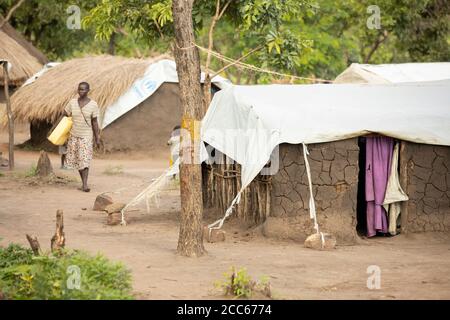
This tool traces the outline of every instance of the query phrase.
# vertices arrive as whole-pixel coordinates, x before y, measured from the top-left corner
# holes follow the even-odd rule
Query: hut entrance
[[[359,168],[358,178],[357,201],[357,224],[356,228],[359,235],[364,237],[367,233],[367,226],[366,219],[367,221],[366,212],[365,189],[365,174],[366,152],[366,140],[362,137],[358,137],[359,156],[358,160]]]
[[[358,138],[359,156],[359,166],[357,200],[357,232],[361,235],[369,237],[380,235],[396,235],[398,226],[398,217],[400,213],[400,203],[408,198],[400,186],[398,164],[400,143],[393,138],[379,135],[372,135]]]

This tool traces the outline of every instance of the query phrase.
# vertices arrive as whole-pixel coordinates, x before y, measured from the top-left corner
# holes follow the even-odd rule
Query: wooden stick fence
[[[203,200],[205,208],[213,208],[217,209],[217,217],[222,216],[240,189],[241,187],[241,170],[240,165],[224,155],[219,155],[221,159],[220,163],[216,163],[209,165],[203,164]],[[235,213],[231,216],[254,225],[262,223],[270,215],[271,199],[271,176],[262,175],[258,175],[250,185],[242,193],[240,202],[235,208]]]

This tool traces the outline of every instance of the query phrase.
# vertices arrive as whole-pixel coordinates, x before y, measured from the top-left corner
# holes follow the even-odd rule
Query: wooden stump
[[[63,231],[64,227],[63,216],[63,211],[61,210],[57,210],[56,217],[56,231],[54,236],[52,237],[51,242],[51,248],[52,252],[54,252],[63,248],[64,248],[65,244],[65,235]]]
[[[38,241],[37,237],[33,237],[28,234],[26,234],[26,237],[35,256],[36,254],[36,256],[40,255],[40,251],[41,251],[39,242]]]
[[[37,166],[37,174],[41,177],[46,177],[53,173],[53,171],[51,163],[47,153],[46,152],[42,150],[40,153],[40,155]]]

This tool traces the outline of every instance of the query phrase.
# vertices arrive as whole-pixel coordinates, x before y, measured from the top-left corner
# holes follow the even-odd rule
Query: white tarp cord
[[[131,110],[149,97],[165,82],[178,83],[178,77],[176,69],[176,63],[172,60],[164,59],[150,65],[142,78],[136,80],[128,90],[111,105],[107,107],[102,119],[100,119],[101,127],[103,129],[124,114]],[[216,76],[210,81],[222,89],[232,84],[230,81],[220,76]],[[205,74],[202,71],[201,76],[201,81],[204,81]]]
[[[311,176],[310,167],[308,159],[309,152],[306,145],[304,143],[302,144],[303,148],[303,152],[308,181],[309,189],[310,193],[309,202],[309,206],[310,218],[313,220],[314,224],[314,228],[316,231],[316,233],[319,233],[319,227],[317,221],[316,211],[314,198],[312,186],[312,181]],[[320,237],[323,238],[323,235]]]
[[[409,200],[408,196],[406,194],[401,187],[399,179],[398,170],[399,146],[398,141],[395,145],[393,152],[390,171],[390,175],[388,179],[383,206],[388,214],[389,218],[389,232],[391,235],[395,235],[397,231],[397,219],[401,212],[401,202]]]
[[[380,85],[358,84],[273,85],[243,86],[232,86],[216,93],[202,122],[201,133],[202,140],[241,165],[241,189],[226,212],[224,217],[209,226],[221,228],[224,220],[231,214],[234,205],[239,202],[241,192],[258,174],[270,158],[272,152],[276,146],[282,143],[299,144],[321,143],[342,140],[372,133],[376,133],[411,142],[450,146],[450,84],[445,82],[437,83],[387,84]]]
[[[438,81],[448,79],[450,79],[450,62],[433,62],[431,63],[414,63],[392,64],[381,64],[379,65],[363,64],[354,63],[339,75],[335,78],[335,83],[351,83],[355,81],[360,82],[364,80],[369,83],[394,83],[417,82]]]
[[[179,173],[179,166],[180,162],[179,157],[174,164],[165,171],[154,181],[146,188],[134,198],[126,204],[126,205],[121,211],[121,225],[126,225],[125,212],[131,207],[145,201],[146,205],[147,213],[150,213],[150,200],[153,199],[158,207],[159,206],[158,197],[159,193],[168,185],[171,180],[173,175]]]

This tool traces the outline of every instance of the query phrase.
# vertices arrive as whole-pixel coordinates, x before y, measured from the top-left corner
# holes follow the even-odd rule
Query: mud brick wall
[[[358,160],[359,150],[356,138],[336,142],[317,144],[308,146],[310,153],[309,157],[318,222],[322,232],[330,232],[335,235],[340,243],[354,243],[356,239],[356,210],[358,175]],[[307,176],[303,154],[302,145],[282,144],[280,148],[280,162],[279,171],[272,179],[272,203],[270,216],[263,225],[263,232],[266,236],[304,241],[306,237],[314,232],[312,221],[309,216],[309,192]]]
[[[450,147],[427,145],[411,143],[406,143],[404,156],[406,156],[407,162],[407,185],[406,192],[409,196],[408,207],[408,223],[407,228],[408,232],[439,231],[446,231],[450,230]]]

